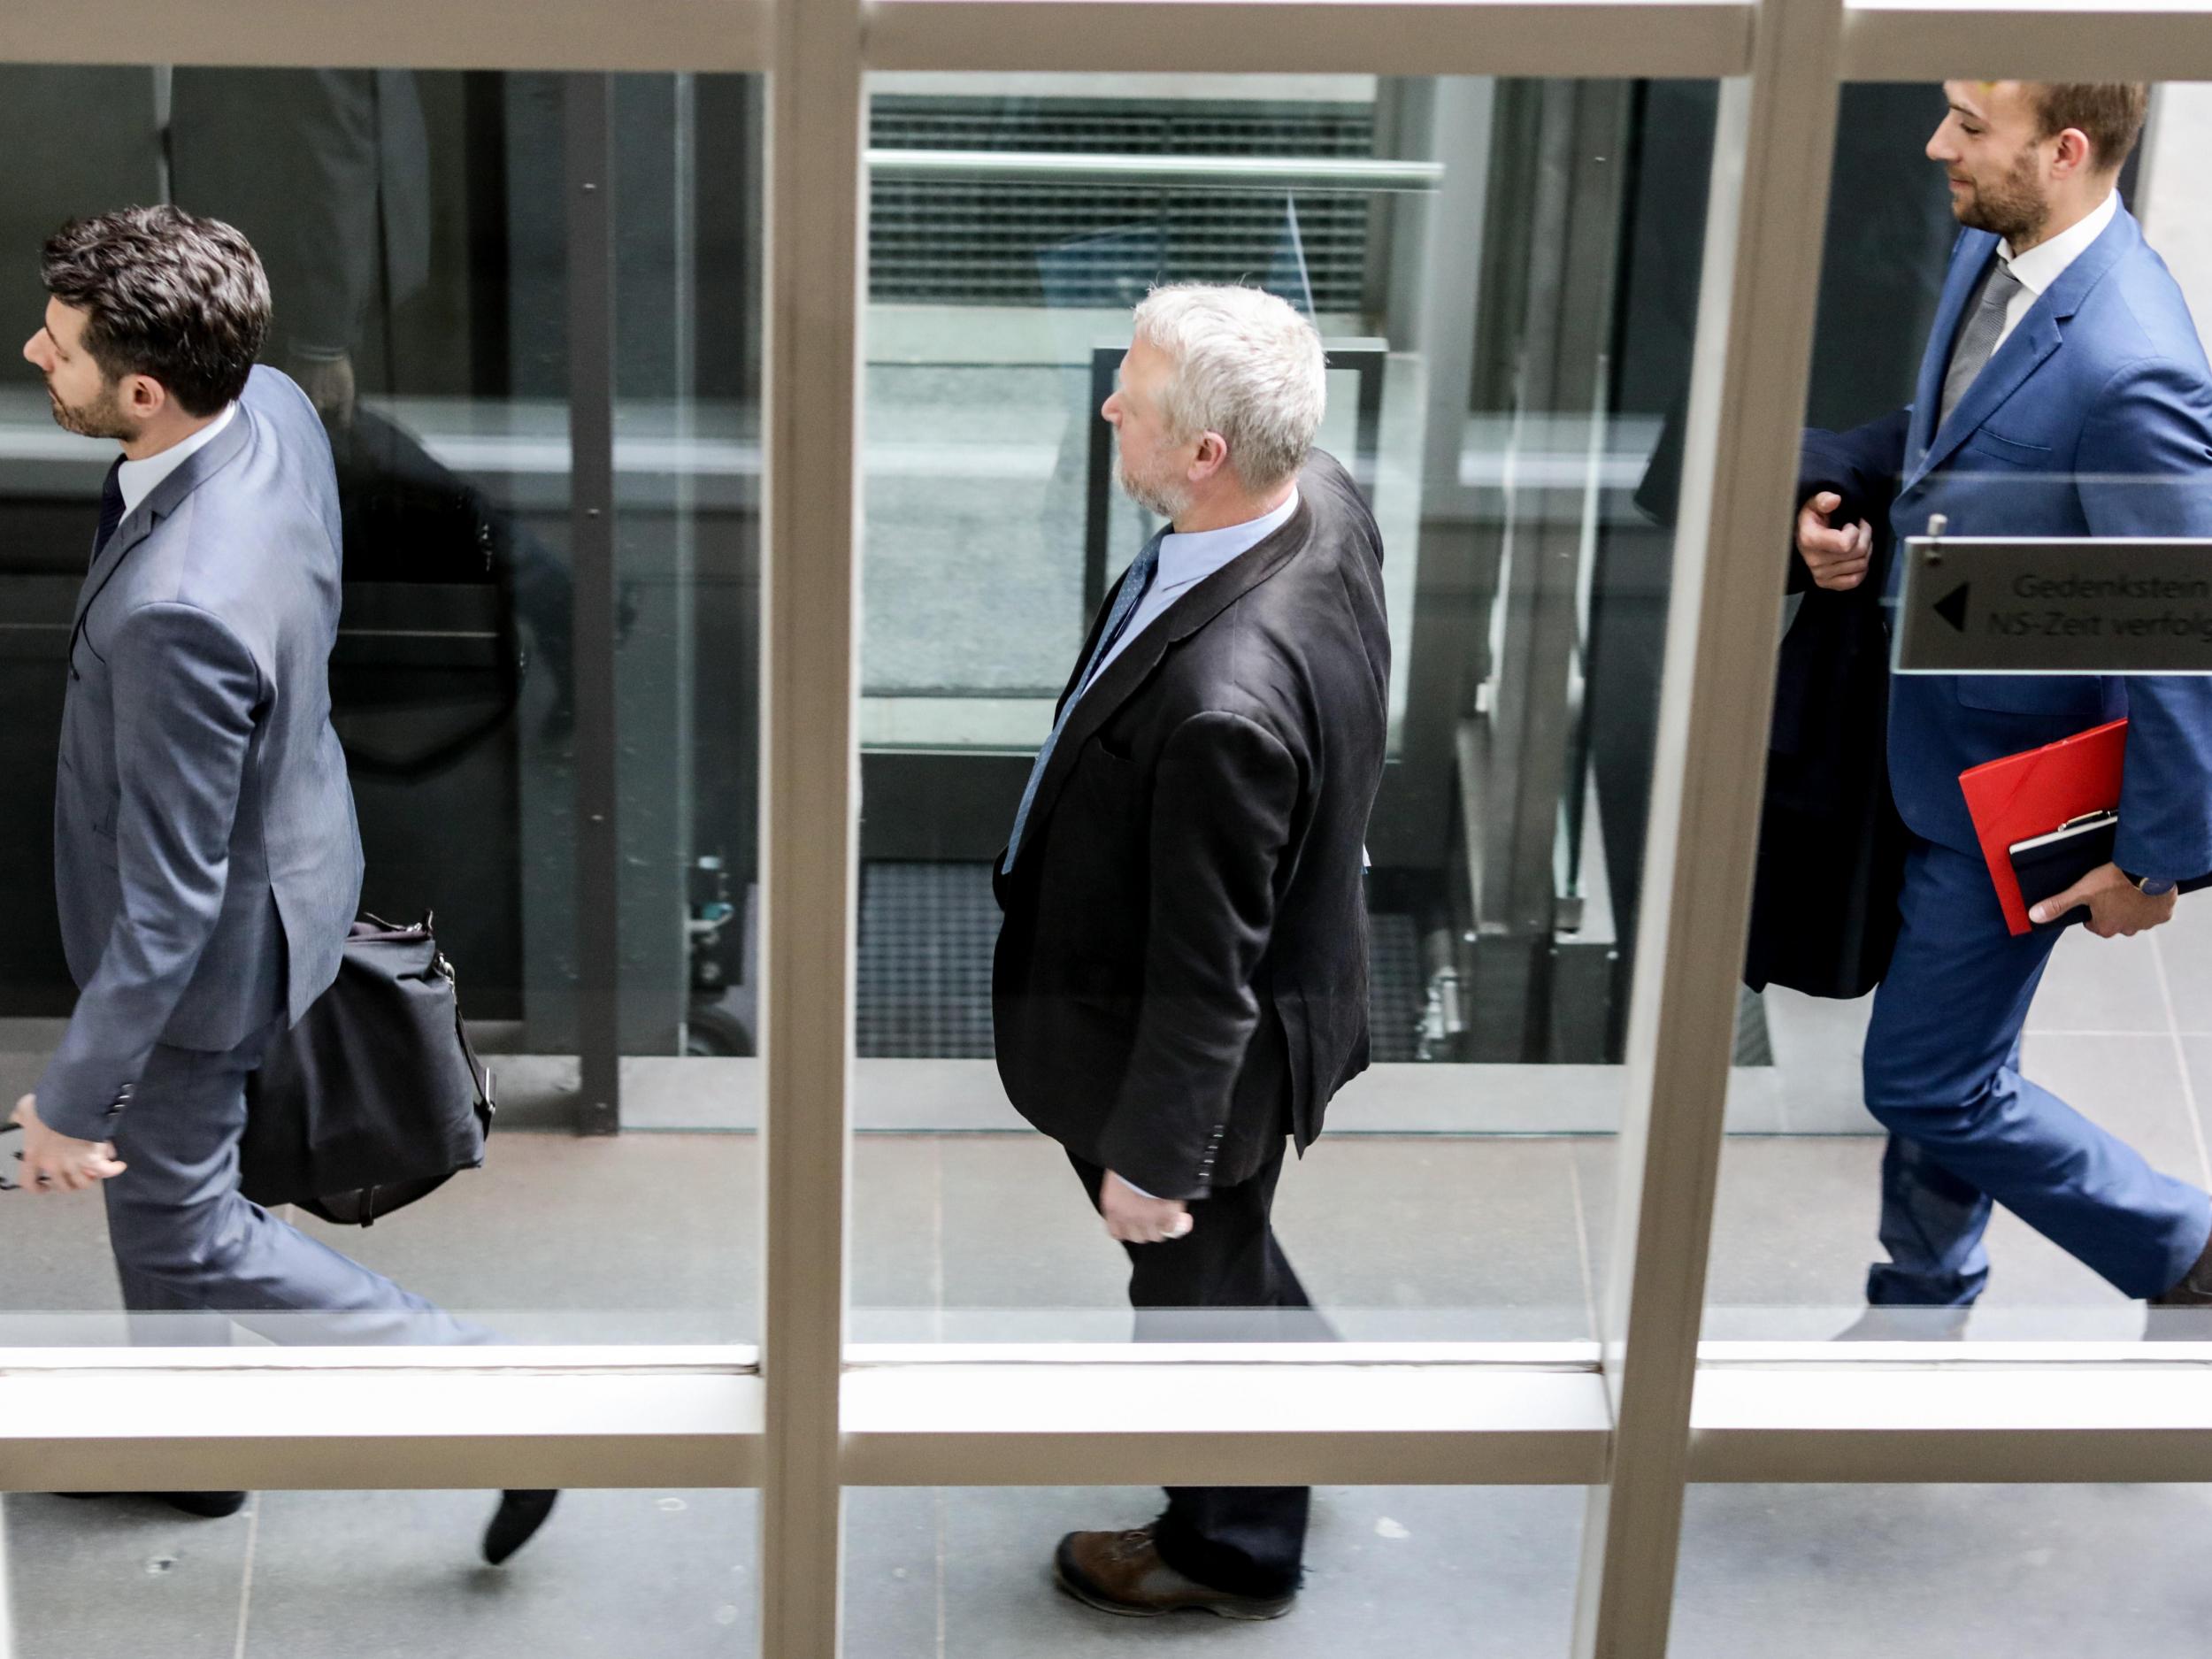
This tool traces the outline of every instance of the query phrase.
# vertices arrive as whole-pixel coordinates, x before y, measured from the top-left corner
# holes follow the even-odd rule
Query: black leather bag
[[[241,1144],[242,1191],[265,1207],[293,1203],[330,1222],[364,1226],[432,1192],[459,1170],[480,1166],[494,1113],[491,1073],[478,1061],[462,1027],[454,977],[426,918],[404,928],[366,916],[351,925],[338,977],[296,1025],[279,1039],[250,1081],[248,1124]]]

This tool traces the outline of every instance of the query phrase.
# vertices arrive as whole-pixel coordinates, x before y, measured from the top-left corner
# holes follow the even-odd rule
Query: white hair
[[[1154,288],[1134,311],[1134,334],[1166,355],[1172,365],[1160,393],[1160,412],[1174,441],[1181,442],[1203,430],[1217,433],[1226,443],[1228,464],[1248,489],[1265,490],[1293,478],[1303,464],[1321,424],[1325,406],[1325,360],[1322,342],[1311,323],[1276,295],[1247,287],[1181,283]]]

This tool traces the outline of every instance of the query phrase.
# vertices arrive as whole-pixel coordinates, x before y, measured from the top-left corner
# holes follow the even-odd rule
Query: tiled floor
[[[755,1501],[749,1493],[572,1493],[542,1540],[499,1573],[474,1565],[473,1542],[490,1502],[484,1494],[261,1494],[245,1516],[203,1524],[137,1501],[11,1497],[6,1508],[16,1659],[208,1659],[710,1655],[750,1651]],[[1259,1654],[1538,1655],[1564,1651],[1584,1497],[1573,1490],[1340,1489],[1317,1495],[1309,1592],[1294,1617],[1270,1627],[1112,1622],[1053,1596],[1043,1577],[1051,1540],[1065,1527],[1141,1522],[1152,1500],[1139,1490],[856,1492],[848,1515],[849,1652],[856,1657],[1077,1655],[1181,1646]],[[2198,1570],[2212,1495],[2199,1488],[1865,1489],[1701,1488],[1692,1501],[1674,1652],[1694,1655],[1790,1649],[1808,1659],[1894,1651],[2026,1659],[2201,1652],[2212,1602]],[[746,1133],[637,1133],[608,1141],[509,1132],[487,1170],[343,1245],[419,1289],[527,1339],[634,1340],[744,1340],[756,1331],[758,1143]],[[1326,1138],[1283,1179],[1282,1236],[1317,1297],[1350,1336],[1555,1339],[1586,1335],[1608,1265],[1614,1147],[1608,1137],[1348,1133]],[[864,1134],[855,1147],[853,1330],[860,1339],[1125,1336],[1122,1269],[1055,1148],[1020,1133]],[[1878,1141],[1855,1104],[1855,1011],[1774,1000],[1772,1112],[1751,1121],[1822,1133],[1735,1134],[1725,1148],[1710,1271],[1712,1336],[1828,1336],[1851,1317],[1871,1243]],[[2029,1068],[2177,1173],[2203,1181],[2212,1086],[2212,904],[2149,941],[2063,945],[2027,1041]],[[115,1333],[115,1303],[96,1203],[0,1200],[0,1313],[19,1340],[56,1334],[56,1310]],[[2003,1214],[1991,1233],[1995,1273],[1975,1335],[2134,1336],[2140,1310]]]

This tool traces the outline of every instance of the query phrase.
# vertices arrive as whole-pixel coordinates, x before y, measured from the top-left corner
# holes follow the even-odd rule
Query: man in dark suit
[[[126,210],[65,226],[42,250],[47,313],[23,353],[43,374],[58,425],[122,446],[104,488],[99,530],[73,625],[56,810],[57,886],[65,954],[81,995],[57,1053],[14,1117],[24,1130],[23,1182],[34,1193],[103,1188],[125,1303],[134,1314],[227,1314],[283,1340],[477,1342],[488,1336],[275,1218],[239,1193],[237,1148],[246,1118],[246,1081],[270,1046],[334,981],[364,872],[345,762],[331,723],[326,667],[337,629],[341,543],[331,450],[311,403],[286,376],[253,365],[268,330],[271,296],[255,250],[229,226],[162,207]],[[509,1493],[486,1540],[487,1555],[503,1559],[544,1520],[551,1493]],[[244,1494],[171,1494],[193,1514],[233,1513]]]
[[[2114,859],[2031,913],[2039,924],[2086,906],[2090,931],[2106,939],[2162,925],[2173,912],[2177,881],[2212,870],[2212,680],[2183,677],[1909,675],[1891,683],[1886,764],[1897,808],[1908,832],[1897,942],[1877,996],[1863,1061],[1868,1107],[1892,1133],[1884,1164],[1881,1237],[1890,1259],[1870,1269],[1867,1294],[1877,1312],[1853,1333],[1911,1331],[1913,1308],[1939,1333],[1956,1334],[1989,1273],[1982,1240],[1993,1202],[2002,1203],[2131,1296],[2163,1305],[2212,1304],[2212,1203],[2018,1071],[2020,1033],[2058,930],[2013,937],[2005,927],[1957,779],[1962,770],[2125,717],[2130,726]],[[1962,226],[1911,407],[1849,433],[1808,436],[1796,543],[1815,583],[1846,594],[1869,579],[1893,593],[1899,563],[1887,549],[1942,514],[1952,534],[1976,536],[2212,537],[2212,375],[2179,289],[2116,196],[2116,174],[2141,130],[2148,96],[2143,85],[1955,82],[1928,156],[1944,166]]]
[[[1117,429],[1122,488],[1169,523],[1123,574],[1090,631],[1033,772],[995,881],[1005,916],[993,974],[997,1062],[1011,1102],[1063,1146],[1110,1235],[1127,1248],[1139,1338],[1327,1337],[1272,1233],[1269,1213],[1286,1143],[1310,1144],[1333,1094],[1368,1063],[1367,926],[1363,895],[1363,838],[1383,767],[1389,656],[1377,526],[1344,468],[1310,448],[1324,411],[1325,353],[1312,326],[1281,300],[1251,288],[1181,286],[1156,290],[1135,312],[1135,337],[1102,414]],[[1194,1607],[1234,1618],[1272,1617],[1288,1609],[1298,1584],[1309,1496],[1303,1488],[1177,1488],[1147,1529],[1068,1534],[1055,1558],[1059,1584],[1094,1607],[1137,1616]]]

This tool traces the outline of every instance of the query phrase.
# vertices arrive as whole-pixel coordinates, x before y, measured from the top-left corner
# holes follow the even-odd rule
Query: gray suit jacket
[[[340,611],[340,518],[329,443],[311,403],[288,378],[257,367],[231,425],[164,480],[121,523],[87,574],[73,631],[56,803],[57,885],[65,951],[81,994],[63,1040],[36,1090],[41,1118],[61,1133],[92,1140],[111,1135],[155,1044],[217,1052],[235,1047],[282,1014],[295,1021],[333,979],[360,890],[363,860],[344,761],[330,718],[327,668]]]

